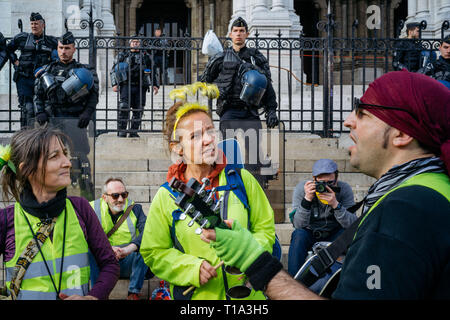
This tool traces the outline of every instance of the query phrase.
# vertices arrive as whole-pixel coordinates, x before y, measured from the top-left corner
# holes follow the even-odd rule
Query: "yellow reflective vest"
[[[40,252],[36,255],[28,268],[22,281],[19,294],[17,298],[23,300],[57,300],[57,294],[49,275],[49,270],[57,288],[61,287],[61,292],[70,295],[77,294],[84,297],[88,292],[88,284],[90,273],[88,250],[88,245],[73,206],[69,199],[66,199],[66,209],[57,217],[52,239],[47,238],[41,249],[45,262]],[[8,289],[14,273],[14,268],[18,259],[33,237],[31,230],[25,218],[27,218],[35,234],[39,228],[40,219],[29,214],[16,201],[14,209],[15,247],[15,256],[5,264],[6,268],[6,283]],[[64,258],[62,256],[65,214],[66,216],[66,228]],[[60,287],[60,278],[61,262],[63,268]]]
[[[175,237],[181,250],[176,248],[172,240],[171,229],[173,222],[172,212],[178,209],[170,192],[162,186],[156,194],[151,204],[144,229],[140,252],[145,262],[156,276],[171,283],[171,292],[172,298],[185,298],[181,295],[181,291],[192,285],[196,286],[191,299],[216,300],[226,300],[224,277],[228,277],[222,269],[217,269],[218,276],[209,280],[206,284],[200,286],[199,273],[201,264],[205,260],[213,266],[217,265],[220,261],[216,254],[214,249],[210,248],[209,244],[201,240],[199,235],[195,234],[195,229],[200,226],[196,222],[192,227],[188,226],[190,217],[175,222]],[[264,192],[255,178],[247,170],[241,169],[241,175],[246,191],[251,212],[250,216],[239,198],[231,191],[220,191],[219,195],[224,196],[228,219],[237,219],[243,227],[250,225],[250,230],[255,238],[267,251],[271,252],[275,241],[275,234],[274,213]],[[262,292],[253,291],[247,299],[266,299]],[[219,175],[219,186],[223,186],[227,183],[224,169]]]
[[[139,230],[137,228],[137,218],[133,211],[131,211],[127,218],[115,232],[108,239],[111,245],[121,247],[127,246],[131,242],[136,239],[139,234]],[[90,202],[100,222],[105,233],[106,234],[113,228],[114,224],[111,217],[109,213],[109,208],[107,203],[101,198]],[[124,207],[124,213],[128,207],[128,203],[134,203],[130,200],[126,199]]]

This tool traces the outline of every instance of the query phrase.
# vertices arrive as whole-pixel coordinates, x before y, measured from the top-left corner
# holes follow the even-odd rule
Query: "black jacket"
[[[432,189],[422,186],[410,186],[397,189],[385,197],[376,208],[365,217],[346,255],[338,286],[333,295],[334,299],[450,299],[450,203],[444,196]]]
[[[239,65],[235,66],[230,77],[224,76],[224,59],[227,51],[225,51],[210,58],[203,73],[199,78],[199,81],[210,83],[214,83],[218,85],[221,94],[218,100],[218,106],[223,103],[223,109],[232,108],[242,108],[249,107],[243,101],[239,99],[239,94],[242,88],[241,79],[239,79]],[[277,108],[276,96],[271,81],[271,75],[269,63],[264,55],[257,48],[247,48],[245,45],[238,53],[231,48],[225,50],[231,50],[241,59],[241,64],[252,64],[252,57],[260,72],[261,70],[268,79],[267,88],[262,98],[261,103],[266,111],[271,109],[276,110]]]
[[[63,117],[77,117],[86,112],[90,117],[94,112],[99,99],[99,81],[95,70],[88,65],[81,64],[74,60],[67,64],[63,63],[59,61],[54,61],[43,67],[43,71],[35,81],[35,91],[34,102],[37,114],[46,111],[50,116]],[[62,82],[69,77],[69,71],[76,68],[85,68],[92,72],[94,80],[94,83],[87,96],[83,97],[79,102],[73,103],[66,97],[61,86]],[[43,79],[42,75],[47,72],[59,79],[57,87],[51,93],[45,92],[43,84]]]
[[[428,63],[425,67],[420,69],[418,72],[422,73],[431,77],[437,80],[441,80],[448,81],[450,82],[450,59],[444,59],[441,55],[438,60],[434,62],[430,63]]]
[[[51,57],[52,51],[57,49],[58,42],[57,38],[49,35],[42,35],[37,37],[30,33],[22,32],[14,37],[7,45],[7,50],[10,56],[10,59],[13,64],[17,60],[17,56],[14,52],[18,50],[22,52],[19,58],[19,65],[16,69],[14,78],[15,80],[19,76],[30,78],[34,76],[34,70],[51,62]]]
[[[154,71],[152,67],[152,61],[150,55],[144,51],[140,50],[136,52],[132,52],[131,50],[127,50],[119,53],[113,66],[111,71],[113,74],[116,64],[122,62],[127,62],[130,68],[129,73],[131,80],[131,85],[137,85],[141,84],[142,87],[148,87],[152,85],[151,81],[148,81],[145,76],[144,69],[150,69],[152,77],[153,85],[159,88],[159,82]],[[115,82],[112,76],[112,86],[119,85],[119,83]],[[126,85],[128,82],[128,80],[120,84],[121,85]]]

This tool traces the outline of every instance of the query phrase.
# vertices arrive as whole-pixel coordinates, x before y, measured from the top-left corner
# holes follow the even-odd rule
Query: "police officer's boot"
[[[141,121],[143,113],[144,112],[140,110],[138,111],[135,111],[134,109],[131,122],[130,132],[129,137],[139,137],[138,133],[137,133],[141,124]],[[142,107],[141,107],[142,109],[144,108]]]

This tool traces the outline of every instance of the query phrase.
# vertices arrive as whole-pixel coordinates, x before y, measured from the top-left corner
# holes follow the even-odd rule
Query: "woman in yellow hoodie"
[[[221,262],[214,250],[194,232],[198,225],[188,226],[191,217],[181,218],[172,192],[167,183],[158,190],[152,201],[144,230],[140,251],[145,262],[156,276],[171,283],[171,294],[173,299],[226,300],[229,279],[223,267],[213,268]],[[198,102],[186,103],[187,94],[194,95],[198,90],[210,98],[217,98],[219,94],[216,86],[202,83],[195,84],[171,91],[171,98],[183,100],[174,104],[167,112],[164,134],[167,139],[170,152],[178,156],[179,160],[168,168],[167,182],[174,177],[185,182],[194,177],[200,183],[206,176],[212,183],[205,189],[209,190],[214,187],[227,185],[225,170],[226,159],[223,153],[218,149],[213,121],[206,106],[201,106]],[[241,169],[240,173],[247,195],[249,212],[233,191],[218,191],[217,199],[225,193],[225,217],[238,220],[243,226],[247,226],[257,240],[267,251],[271,252],[275,239],[274,213],[264,192],[255,178],[246,169]],[[252,290],[247,299],[266,299],[262,293]],[[186,295],[182,293],[191,286],[195,286],[195,290]]]

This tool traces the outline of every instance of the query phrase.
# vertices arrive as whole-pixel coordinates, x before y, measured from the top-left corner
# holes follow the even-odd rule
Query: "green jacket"
[[[171,294],[177,296],[174,292],[174,286],[197,286],[191,299],[210,300],[226,300],[224,277],[224,272],[219,269],[217,271],[218,276],[200,287],[199,273],[202,262],[206,260],[213,266],[217,265],[220,261],[213,249],[194,232],[198,226],[197,222],[191,227],[186,226],[192,218],[177,221],[175,225],[176,237],[183,249],[184,253],[175,248],[172,241],[170,229],[173,223],[172,212],[178,208],[174,202],[173,197],[167,189],[160,188],[152,201],[144,230],[140,252],[145,262],[156,276],[167,281],[171,284]],[[275,239],[274,213],[264,192],[255,178],[243,168],[241,174],[247,194],[249,205],[251,209],[250,222],[250,230],[255,238],[267,251],[271,252]],[[236,219],[244,226],[248,226],[248,212],[232,191],[221,191],[220,196],[228,192],[228,219]],[[253,291],[248,299],[264,299],[262,292]],[[226,185],[225,171],[223,169],[219,176],[219,186]]]

